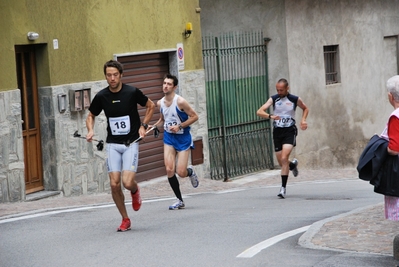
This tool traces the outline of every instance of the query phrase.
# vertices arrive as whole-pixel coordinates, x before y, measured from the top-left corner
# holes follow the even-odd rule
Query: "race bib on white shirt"
[[[130,131],[130,117],[128,116],[121,116],[123,117],[119,117],[109,118],[109,124],[111,131],[112,135],[125,135],[129,133]]]
[[[169,120],[164,123],[164,130],[168,132],[169,133],[174,133],[170,130],[170,126],[174,126],[179,125],[179,122],[176,120]],[[181,129],[175,134],[182,134],[185,132],[183,131],[185,130]]]
[[[275,125],[278,127],[289,127],[293,125],[293,121],[291,116],[289,115],[279,115],[280,119],[277,121],[275,121]]]

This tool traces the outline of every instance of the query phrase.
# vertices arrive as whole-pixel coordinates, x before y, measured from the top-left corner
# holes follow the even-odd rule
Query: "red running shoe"
[[[121,224],[117,230],[118,232],[122,232],[132,229],[130,228],[131,226],[131,222],[129,218],[125,218],[123,219]]]
[[[137,185],[137,190],[134,194],[131,192],[132,199],[132,203],[133,209],[134,211],[138,211],[140,209],[142,202],[140,194],[140,190],[138,186]]]

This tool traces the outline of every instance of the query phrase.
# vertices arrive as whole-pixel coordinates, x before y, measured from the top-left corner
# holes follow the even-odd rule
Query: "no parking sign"
[[[184,52],[183,45],[182,43],[178,43],[177,46],[177,52],[178,66],[178,70],[184,70]]]

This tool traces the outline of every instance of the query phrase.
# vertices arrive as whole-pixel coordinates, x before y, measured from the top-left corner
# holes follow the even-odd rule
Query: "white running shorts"
[[[128,147],[123,144],[108,143],[106,149],[107,153],[107,157],[106,161],[108,173],[112,172],[116,172],[129,171],[137,172],[139,147],[138,143],[132,143]]]

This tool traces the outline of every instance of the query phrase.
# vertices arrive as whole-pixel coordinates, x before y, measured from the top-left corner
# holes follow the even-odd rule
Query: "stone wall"
[[[179,89],[178,93],[186,99],[199,116],[199,120],[191,126],[191,133],[194,140],[202,138],[203,142],[204,162],[203,164],[195,166],[195,170],[200,178],[210,178],[210,163],[209,158],[208,135],[207,115],[206,104],[206,96],[205,83],[204,70],[198,70],[194,71],[184,71],[179,73]]]
[[[25,200],[24,158],[21,113],[21,104],[20,89],[3,92],[0,92],[0,202],[13,202],[23,200]]]
[[[43,158],[44,181],[46,190],[55,190],[60,191],[66,196],[70,196],[108,191],[110,189],[108,176],[105,167],[105,150],[99,152],[96,147],[97,142],[89,143],[81,138],[72,137],[76,130],[83,138],[87,132],[85,122],[88,111],[71,112],[69,108],[69,90],[73,90],[90,88],[92,97],[100,90],[108,85],[103,81],[97,82],[88,82],[41,88],[39,92],[41,107],[41,126]],[[106,140],[106,120],[102,113],[96,119],[95,131],[96,139]],[[67,103],[65,112],[59,112],[58,105],[58,95],[66,94]]]
[[[84,138],[87,131],[85,122],[88,111],[70,112],[69,90],[91,89],[91,97],[107,85],[106,81],[96,81],[39,88],[40,121],[43,162],[44,189],[48,191],[60,191],[65,196],[75,196],[101,192],[110,192],[109,180],[105,165],[106,150],[98,151],[96,147],[97,142],[89,143],[84,139],[73,137],[75,130]],[[13,90],[0,93],[0,202],[12,202],[25,200],[24,158],[21,117],[20,90]],[[204,164],[194,166],[200,178],[209,178],[210,170],[209,166],[207,121],[204,70],[197,71],[185,71],[179,73],[180,84],[179,93],[187,99],[199,116],[199,120],[192,127],[191,133],[194,139],[202,138],[204,147]],[[95,139],[105,140],[107,123],[105,116],[102,112],[95,120]],[[66,94],[66,111],[60,112],[58,106],[58,95]]]

